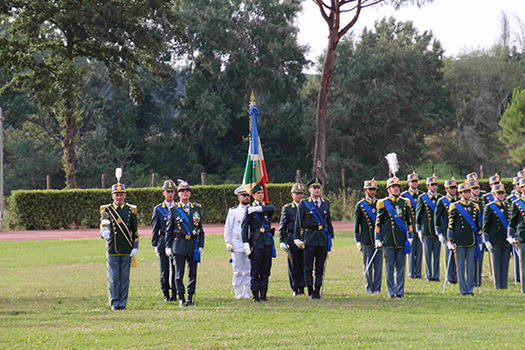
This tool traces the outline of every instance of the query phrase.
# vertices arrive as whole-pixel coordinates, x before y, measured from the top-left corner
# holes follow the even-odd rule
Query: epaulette
[[[201,204],[197,203],[191,203],[197,207],[201,208],[203,206]]]
[[[229,210],[232,210],[237,208],[239,206],[236,206],[229,208]]]
[[[451,204],[449,208],[449,212],[450,212],[455,209],[455,204],[458,202],[455,202],[451,203]]]
[[[477,203],[473,203],[475,207],[479,212],[480,210],[480,208],[478,204]]]
[[[288,203],[284,205],[285,208],[291,206],[292,203]]]
[[[321,197],[321,200],[324,201],[330,202],[329,199],[325,198],[326,197]]]
[[[357,204],[363,203],[362,202],[366,200],[364,198],[357,202]]]
[[[153,208],[155,209],[163,204],[164,203],[161,203],[157,205]]]
[[[412,207],[411,201],[407,198],[405,198],[402,196],[398,197],[400,198],[405,201],[406,201],[408,206],[411,207]]]
[[[108,205],[101,205],[100,208],[100,213],[104,212],[111,204],[106,204]]]
[[[137,207],[138,206],[134,205],[128,203],[125,203],[126,205],[130,207],[133,214],[137,214]]]
[[[379,209],[384,208],[384,201],[387,200],[388,197],[386,197],[382,199],[379,199],[376,205],[376,208]]]

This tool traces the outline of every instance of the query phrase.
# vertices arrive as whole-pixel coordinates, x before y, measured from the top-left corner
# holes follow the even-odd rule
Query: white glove
[[[413,238],[408,238],[409,243],[412,244],[413,240]]]
[[[203,247],[199,247],[199,253],[202,253],[203,251]]]
[[[248,209],[248,213],[250,214],[254,212],[262,212],[262,207],[260,206],[249,206]]]
[[[167,248],[165,249],[165,253],[168,257],[172,257],[173,255],[172,249],[171,248]]]
[[[232,243],[228,242],[226,244],[226,249],[231,252],[233,252],[233,247]]]
[[[423,236],[422,231],[419,231],[418,234],[419,239],[421,242],[422,244],[423,242]]]
[[[289,247],[288,244],[287,244],[283,242],[281,242],[280,245],[280,249],[284,251],[288,251]]]
[[[158,256],[160,256],[159,250],[158,247],[154,247],[155,254]]]
[[[452,241],[447,241],[447,246],[448,250],[453,251],[455,251],[457,247]]]
[[[493,251],[493,247],[491,243],[488,241],[484,243],[488,251],[491,252]]]
[[[516,238],[508,236],[506,240],[512,245],[514,245],[518,244],[518,242]]]
[[[243,243],[244,249],[247,255],[250,255],[251,253],[251,249],[249,243]]]
[[[438,234],[438,238],[441,244],[442,243],[443,243],[444,236],[442,235],[444,234]]]
[[[378,249],[382,247],[383,246],[381,241],[379,240],[375,240],[375,248]]]
[[[357,242],[357,247],[358,251],[362,251],[362,244],[359,242]]]
[[[298,239],[296,239],[295,238],[294,243],[298,248],[303,249],[304,242]]]
[[[101,231],[101,235],[103,239],[107,239],[106,240],[110,238],[110,231],[107,229],[102,229]]]
[[[130,256],[131,258],[135,257],[138,251],[138,248],[133,248],[130,254]]]

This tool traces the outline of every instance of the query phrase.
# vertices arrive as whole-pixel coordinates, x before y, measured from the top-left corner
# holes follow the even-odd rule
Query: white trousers
[[[243,252],[231,252],[233,273],[232,284],[235,289],[235,299],[246,298],[250,298],[251,277],[250,275],[251,269],[250,260],[247,255]]]

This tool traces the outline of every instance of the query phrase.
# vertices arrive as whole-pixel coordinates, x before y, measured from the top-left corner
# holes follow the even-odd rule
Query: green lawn
[[[273,263],[268,302],[255,304],[248,300],[234,300],[231,288],[231,268],[222,236],[208,236],[198,274],[196,307],[180,309],[175,303],[163,303],[158,280],[158,262],[147,237],[142,237],[137,266],[132,272],[128,309],[124,311],[110,311],[107,302],[105,246],[101,239],[15,242],[0,242],[0,348],[74,349],[95,348],[130,349],[247,348],[367,348],[381,349],[392,348],[523,348],[524,317],[522,313],[525,297],[513,283],[512,270],[507,291],[495,291],[489,278],[485,278],[478,297],[461,297],[456,286],[448,286],[445,295],[441,295],[442,283],[430,283],[420,280],[406,280],[404,299],[388,299],[384,279],[381,295],[368,296],[362,285],[357,293],[355,289],[362,273],[362,264],[350,231],[338,231],[327,267],[324,299],[312,301],[305,297],[292,297],[289,287],[284,253],[280,251]],[[489,275],[488,259],[485,258],[484,274]]]

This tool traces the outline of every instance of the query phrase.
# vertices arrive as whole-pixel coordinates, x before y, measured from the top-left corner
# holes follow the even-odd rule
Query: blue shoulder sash
[[[416,208],[417,204],[416,200],[414,198],[410,193],[409,191],[406,191],[402,196],[405,198],[409,199],[413,207]]]
[[[161,215],[164,219],[166,219],[168,214],[168,210],[165,210],[162,206],[162,204],[156,207],[157,210]]]
[[[268,225],[266,225],[265,221],[261,219],[257,212],[252,213],[254,214],[258,221],[262,221],[262,226],[265,230],[265,234],[266,234],[271,238],[272,244],[272,258],[276,258],[276,250],[275,245],[274,238],[271,234],[271,228],[268,227]]]
[[[372,208],[366,200],[363,200],[361,203],[362,206],[370,217],[375,223],[377,216],[375,212],[373,212]]]
[[[431,209],[433,211],[435,211],[436,206],[432,201],[428,195],[427,193],[426,193],[421,196],[425,202]]]
[[[501,211],[500,211],[498,206],[493,202],[489,204],[489,206],[496,214],[501,222],[504,225],[506,232],[508,228],[508,224],[509,224],[507,219]]]
[[[318,225],[320,225],[324,226],[323,232],[324,230],[328,237],[328,252],[330,252],[332,247],[332,240],[327,227],[324,219],[315,206],[311,204],[308,200],[303,201],[307,207],[313,214],[315,218],[318,222]]]
[[[394,221],[400,229],[404,232],[405,236],[405,240],[404,249],[405,254],[410,254],[411,252],[411,246],[408,240],[408,231],[405,225],[401,219],[395,213],[395,211],[392,205],[387,198],[383,202],[385,207]]]
[[[480,248],[478,242],[478,229],[475,223],[473,218],[458,201],[455,205],[455,207],[458,211],[465,219],[467,222],[472,228],[475,234],[476,251],[475,254],[475,262],[481,255]]]

